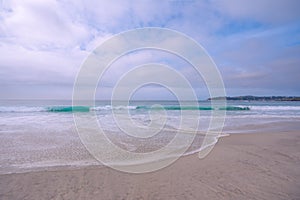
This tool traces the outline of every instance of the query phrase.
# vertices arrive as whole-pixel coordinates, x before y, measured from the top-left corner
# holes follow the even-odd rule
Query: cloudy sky
[[[84,0],[80,1],[62,0],[26,0],[20,1],[0,0],[0,98],[4,99],[17,98],[32,98],[71,99],[73,84],[81,65],[91,51],[113,35],[130,29],[145,27],[160,27],[172,29],[183,33],[194,39],[205,48],[218,67],[223,78],[228,95],[300,95],[300,14],[299,10],[300,0],[253,0],[249,1],[237,0],[191,0],[149,1],[145,0],[135,1],[98,1]],[[103,79],[104,87],[98,90],[99,98],[109,98],[109,89],[114,81],[131,66],[149,62],[159,62],[171,64],[181,73],[188,77],[199,94],[199,98],[207,98],[203,84],[194,78],[189,65],[175,56],[162,52],[146,50],[140,52],[136,52],[126,56],[112,66]],[[163,98],[159,92],[149,92],[154,89],[150,87],[141,91],[141,97],[150,98]]]

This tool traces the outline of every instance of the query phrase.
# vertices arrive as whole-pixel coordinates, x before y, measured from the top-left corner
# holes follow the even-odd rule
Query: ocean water
[[[231,134],[263,132],[281,132],[295,130],[300,130],[300,102],[254,101],[228,101],[226,107],[213,107],[209,101],[200,101],[198,106],[191,105],[187,102],[181,107],[177,101],[133,101],[127,106],[111,106],[109,101],[96,101],[94,106],[82,106],[72,107],[72,101],[52,100],[0,100],[0,174],[46,169],[51,169],[57,167],[75,167],[101,165],[85,148],[76,130],[73,114],[88,119],[92,114],[96,115],[99,125],[113,143],[127,151],[138,153],[143,153],[155,151],[170,143],[177,133],[183,141],[192,138],[189,129],[189,121],[198,120],[197,133],[190,147],[184,154],[187,155],[201,151],[201,146],[210,122],[213,111],[218,112],[226,111],[225,121],[221,135]],[[147,137],[135,138],[125,133],[114,120],[113,111],[129,115],[135,124],[146,127],[165,120],[163,129],[158,130],[157,134]],[[184,128],[180,125],[182,111],[189,114],[183,117],[189,118],[185,121]],[[208,146],[217,142],[219,135],[214,138]],[[135,135],[139,133],[137,128]],[[181,148],[180,145],[173,148]]]

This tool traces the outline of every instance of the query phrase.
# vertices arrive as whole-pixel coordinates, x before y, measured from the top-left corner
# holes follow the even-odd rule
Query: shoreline
[[[102,166],[91,166],[78,169],[65,169],[7,174],[0,175],[0,199],[7,199],[201,199],[300,199],[300,193],[300,154],[300,131],[290,131],[278,133],[268,133],[232,134],[228,137],[222,137],[208,156],[201,160],[194,154],[182,157],[171,165],[158,171],[142,174],[130,174],[121,172]]]

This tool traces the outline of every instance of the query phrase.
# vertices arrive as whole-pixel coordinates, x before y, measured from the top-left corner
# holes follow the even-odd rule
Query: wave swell
[[[10,107],[0,107],[0,112],[11,113],[15,112],[18,113],[42,112],[87,112],[94,111],[115,110],[172,110],[170,111],[175,110],[173,111],[180,110],[214,110],[218,110],[237,111],[250,110],[250,107],[240,106],[230,106],[217,108],[206,106],[207,107],[197,106],[185,106],[175,105],[169,106],[167,105],[160,107],[140,105],[142,106],[117,106],[113,107],[109,105],[104,105],[106,106],[98,106],[94,107],[84,106],[59,106],[37,107],[16,106]]]

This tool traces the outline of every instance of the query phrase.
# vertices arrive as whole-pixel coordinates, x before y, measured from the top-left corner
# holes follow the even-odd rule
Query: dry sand
[[[47,199],[181,199],[219,199],[284,199],[300,199],[300,131],[289,132],[256,134],[237,134],[222,138],[208,156],[202,160],[198,160],[197,154],[181,158],[170,166],[156,172],[138,175],[119,172],[105,167],[87,168],[72,170],[42,171],[16,174],[0,175],[0,200],[11,199],[15,200],[22,199],[36,199],[40,200]]]

